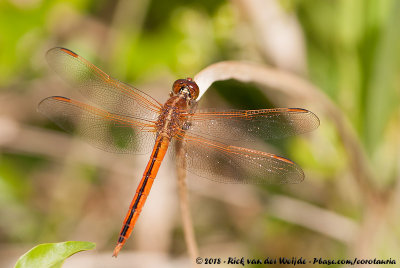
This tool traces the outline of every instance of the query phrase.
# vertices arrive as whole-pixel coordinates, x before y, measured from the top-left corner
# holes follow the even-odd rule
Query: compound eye
[[[195,100],[199,95],[199,89],[197,84],[192,80],[187,80],[187,85],[189,89],[191,97]]]
[[[173,84],[172,89],[173,93],[178,94],[182,88],[186,86],[187,80],[185,79],[180,79],[176,80]]]

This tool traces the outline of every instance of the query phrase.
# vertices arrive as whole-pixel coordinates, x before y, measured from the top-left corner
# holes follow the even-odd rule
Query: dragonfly
[[[168,100],[163,104],[144,92],[138,89],[113,78],[79,55],[65,48],[57,47],[47,51],[46,57],[49,64],[62,78],[80,91],[93,105],[61,96],[48,97],[39,103],[38,110],[65,131],[76,134],[96,147],[110,152],[144,154],[152,150],[150,158],[124,220],[113,254],[115,258],[130,236],[147,198],[167,150],[172,143],[180,143],[184,149],[182,167],[194,174],[214,181],[226,183],[281,184],[303,182],[305,175],[301,168],[291,160],[274,154],[233,145],[231,144],[257,140],[260,136],[268,139],[292,136],[312,131],[319,126],[319,119],[313,112],[300,108],[285,108],[246,110],[197,109],[197,99],[199,95],[199,87],[193,79],[189,78],[176,80],[173,84]]]

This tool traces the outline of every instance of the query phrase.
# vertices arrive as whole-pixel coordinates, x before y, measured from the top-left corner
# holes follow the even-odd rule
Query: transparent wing
[[[181,140],[185,154],[186,163],[179,163],[190,172],[202,177],[218,182],[229,183],[271,184],[300,183],[304,178],[304,174],[301,168],[293,162],[285,158],[272,154],[240,147],[226,145],[226,144],[211,140],[198,136],[185,135],[182,133],[176,135],[177,139]]]
[[[309,132],[315,129],[319,126],[319,120],[317,116],[308,110],[297,108],[278,108],[276,109],[246,110],[236,110],[218,111],[211,109],[197,111],[193,114],[186,114],[187,121],[184,126],[188,135],[199,135],[208,138],[220,141],[230,140],[233,141],[252,140],[256,137],[270,139],[287,137]]]
[[[73,100],[63,97],[54,96],[45,99],[38,105],[38,110],[64,130],[71,133],[76,134],[96,147],[106,151],[118,153],[147,153],[152,149],[155,139],[155,135],[154,122],[137,118],[111,113],[95,107]]]
[[[67,49],[56,47],[47,52],[46,57],[49,64],[61,77],[72,85],[78,88],[81,93],[94,103],[111,112],[127,116],[137,117],[150,120],[156,119],[160,112],[162,105],[150,96],[139,90],[133,87],[123,83],[111,77],[92,64],[82,57]]]

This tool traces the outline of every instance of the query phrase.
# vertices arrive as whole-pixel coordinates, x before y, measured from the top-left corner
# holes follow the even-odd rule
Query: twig
[[[184,150],[183,145],[181,141],[176,141],[176,166],[177,172],[178,188],[183,228],[185,240],[188,250],[191,261],[194,261],[199,255],[198,247],[196,241],[189,205],[187,192],[186,177],[186,172],[185,168],[186,166],[186,162],[184,156]]]
[[[365,154],[349,122],[339,108],[318,88],[307,81],[295,75],[263,65],[251,63],[235,61],[226,61],[214,64],[207,67],[197,74],[194,78],[201,90],[201,94],[205,93],[204,89],[208,88],[215,81],[234,79],[244,82],[254,82],[266,86],[265,93],[267,94],[273,91],[284,93],[287,97],[295,99],[298,102],[307,102],[309,106],[318,106],[319,110],[332,120],[344,145],[350,164],[350,168],[356,181],[360,188],[360,191],[369,202],[374,202],[382,200],[382,195],[379,194],[371,184],[373,177],[372,173],[369,169],[369,165]]]
[[[354,242],[360,228],[353,220],[333,212],[313,205],[297,199],[276,194],[270,196],[268,210],[269,214],[273,216],[291,223],[298,224],[316,232],[321,233],[336,240],[348,245],[352,244]],[[340,225],[340,229],[336,227]]]

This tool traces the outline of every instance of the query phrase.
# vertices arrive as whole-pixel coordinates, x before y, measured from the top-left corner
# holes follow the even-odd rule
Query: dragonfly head
[[[198,85],[191,79],[193,78],[189,78],[185,79],[179,79],[175,81],[172,87],[172,92],[177,95],[178,94],[184,94],[188,95],[190,99],[195,100],[199,95],[199,90]]]

